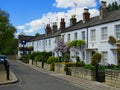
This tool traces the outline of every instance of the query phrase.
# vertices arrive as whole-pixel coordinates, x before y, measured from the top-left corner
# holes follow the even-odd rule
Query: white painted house
[[[106,2],[102,2],[102,6],[100,8],[100,15],[95,17],[90,18],[90,14],[88,9],[84,9],[83,18],[83,20],[81,20],[78,22],[76,22],[76,18],[73,16],[70,20],[70,27],[65,28],[65,22],[63,18],[61,20],[60,26],[60,30],[57,30],[57,28],[56,24],[54,24],[52,30],[49,24],[46,27],[46,34],[39,37],[36,37],[27,42],[27,45],[30,46],[32,45],[34,49],[33,51],[45,51],[50,52],[48,51],[54,52],[55,47],[56,43],[55,44],[56,37],[60,37],[64,38],[64,42],[69,42],[73,40],[85,40],[86,44],[84,47],[85,48],[70,48],[70,52],[71,60],[74,62],[76,62],[76,56],[79,56],[81,60],[88,64],[89,63],[92,56],[95,52],[98,52],[102,54],[102,59],[101,64],[105,65],[110,64],[116,64],[117,66],[117,57],[116,46],[114,45],[109,44],[108,41],[109,36],[113,36],[117,39],[120,39],[120,10],[113,11],[111,12],[107,12],[106,7]],[[57,56],[56,52],[55,55],[56,56]]]

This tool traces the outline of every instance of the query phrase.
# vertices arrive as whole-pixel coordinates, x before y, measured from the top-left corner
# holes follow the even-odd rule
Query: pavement
[[[5,69],[1,68],[3,69],[0,69],[0,85],[3,85],[10,84],[18,82],[18,80],[15,74],[16,73],[12,73],[14,72],[10,69],[10,80],[7,80],[6,77],[6,73]]]
[[[28,64],[25,64],[20,61],[17,62],[21,62],[19,63],[23,64],[40,72],[50,75],[59,79],[67,81],[67,83],[72,84],[70,85],[74,85],[78,87],[82,87],[86,90],[120,90],[119,88],[114,88],[116,87],[109,86],[104,83],[97,82],[95,81],[91,81],[80,78],[73,77],[68,75],[63,74],[54,72],[52,71],[45,70],[41,68]],[[9,81],[8,81],[1,82],[0,80],[0,85],[3,84],[8,84],[17,82],[18,80],[15,74],[11,71],[11,78],[13,78]]]

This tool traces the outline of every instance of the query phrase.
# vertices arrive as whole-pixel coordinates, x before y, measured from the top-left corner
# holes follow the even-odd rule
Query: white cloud
[[[43,14],[43,16],[39,19],[34,20],[23,25],[19,26],[17,26],[17,29],[22,30],[21,32],[25,33],[27,35],[33,35],[37,33],[37,32],[39,33],[43,33],[45,32],[45,28],[46,24],[50,23],[52,25],[53,22],[58,22],[58,29],[60,25],[60,22],[61,18],[65,18],[66,24],[66,26],[69,26],[71,16],[74,14],[75,14],[75,7],[72,6],[74,6],[73,2],[76,2],[77,3],[76,10],[77,21],[82,20],[83,18],[83,11],[84,7],[92,7],[96,6],[96,5],[95,1],[97,0],[54,0],[57,2],[54,5],[57,7],[64,8],[73,7],[65,10],[67,11],[65,12],[49,12],[45,14]],[[90,15],[91,17],[95,16],[99,14],[99,11],[97,9],[93,8],[89,10],[89,11],[91,15]],[[107,1],[107,3],[110,3],[114,1],[120,1],[118,0],[104,0],[102,1]],[[99,0],[101,1],[103,0]]]
[[[82,7],[86,7],[90,6],[88,7],[92,6],[96,6],[95,0],[55,0],[55,3],[53,5],[60,8],[67,8],[75,6],[74,5],[75,2],[77,5],[77,6]]]
[[[24,30],[25,28],[25,26],[17,26],[16,28],[20,30]]]

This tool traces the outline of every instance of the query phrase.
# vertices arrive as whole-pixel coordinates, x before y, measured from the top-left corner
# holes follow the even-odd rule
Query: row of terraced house
[[[54,23],[51,28],[50,24],[47,24],[45,31],[45,32],[46,33],[36,37],[34,36],[19,35],[19,47],[20,47],[24,46],[20,43],[22,39],[23,40],[26,40],[26,45],[23,47],[33,47],[33,51],[35,52],[39,51],[40,52],[46,51],[48,52],[52,52],[54,56],[59,57],[57,56],[62,56],[60,52],[59,54],[54,50],[56,46],[56,42],[55,44],[56,39],[60,37],[63,38],[65,43],[68,42],[75,40],[84,40],[86,44],[85,44],[84,48],[71,48],[69,49],[70,53],[70,60],[74,62],[76,62],[76,60],[74,56],[79,56],[81,60],[82,60],[87,64],[89,64],[91,60],[92,55],[96,52],[98,52],[102,54],[102,57],[101,64],[105,65],[110,64],[116,64],[117,66],[117,56],[116,45],[111,45],[113,44],[108,43],[109,36],[112,36],[116,38],[116,40],[119,40],[120,38],[120,10],[113,11],[109,12],[107,12],[106,6],[106,2],[102,2],[102,4],[100,8],[100,14],[97,16],[91,18],[90,15],[89,10],[85,8],[83,14],[83,20],[77,21],[75,16],[72,16],[70,20],[70,26],[68,27],[66,27],[64,18],[61,18],[60,27],[59,31],[57,28],[57,24],[55,23]],[[23,52],[19,50],[18,53],[18,57],[20,58]]]

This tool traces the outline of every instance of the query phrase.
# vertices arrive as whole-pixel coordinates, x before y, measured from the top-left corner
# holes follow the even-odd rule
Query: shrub
[[[108,42],[113,45],[114,44],[116,43],[116,39],[112,36],[109,36],[109,38]]]
[[[94,70],[95,70],[95,66],[94,66],[91,64],[86,64],[85,67],[85,69]]]
[[[69,54],[65,54],[63,57],[63,58],[65,62],[69,62],[70,58],[70,55]]]
[[[59,58],[58,57],[50,56],[47,61],[48,64],[51,64],[55,62],[59,62]]]
[[[51,64],[50,65],[50,71],[54,71],[54,63],[53,63]]]
[[[91,60],[91,64],[94,65],[98,64],[101,60],[101,54],[100,53],[96,53],[92,56]]]
[[[25,63],[29,63],[29,55],[22,55],[22,59],[21,60]]]
[[[39,52],[32,52],[30,55],[30,59],[35,60],[35,57],[41,53]]]
[[[82,61],[75,63],[75,67],[81,67],[85,66],[85,63]]]

